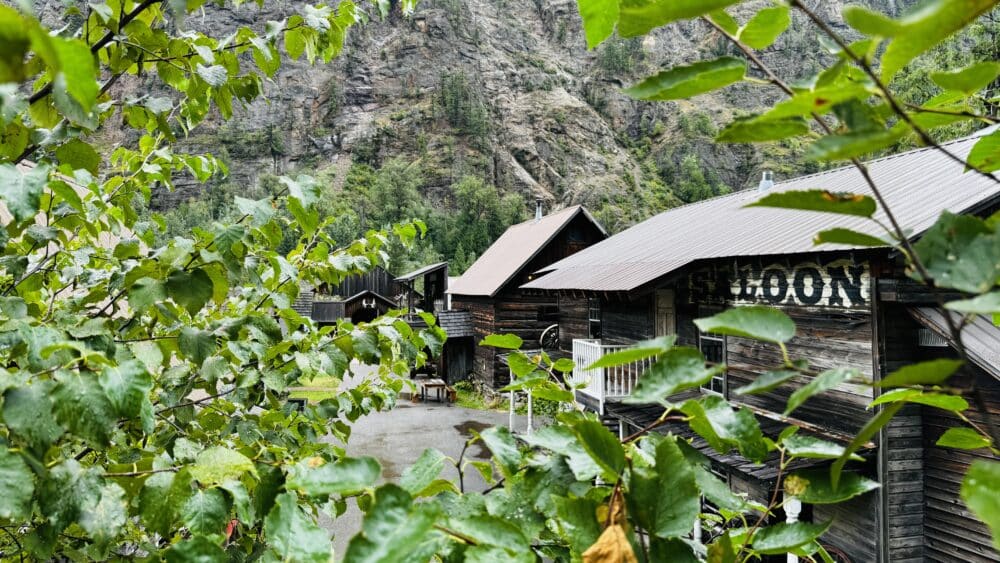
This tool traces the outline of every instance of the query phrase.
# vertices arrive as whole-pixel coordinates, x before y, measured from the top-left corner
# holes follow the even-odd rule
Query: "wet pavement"
[[[405,398],[400,400],[396,408],[390,411],[370,414],[354,423],[347,453],[352,456],[372,455],[382,463],[384,481],[395,481],[407,467],[413,464],[426,448],[436,448],[447,456],[457,460],[466,441],[472,436],[472,432],[499,425],[506,426],[509,421],[507,412],[473,410],[435,401],[413,402]],[[342,558],[351,537],[360,530],[362,515],[352,499],[346,513],[335,520],[324,518],[320,523],[334,534],[334,544],[338,561]],[[477,471],[471,466],[466,469],[464,478],[466,491],[482,491],[488,486]],[[489,451],[480,443],[476,443],[465,453],[466,459],[479,460],[489,459]],[[458,482],[458,470],[451,464],[447,464],[439,477]],[[515,423],[519,430],[524,430],[526,422],[524,417],[516,417]]]

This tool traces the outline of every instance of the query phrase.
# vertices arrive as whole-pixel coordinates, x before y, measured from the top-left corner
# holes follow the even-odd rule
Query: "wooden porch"
[[[584,384],[576,392],[577,402],[603,415],[605,411],[605,405],[610,402],[617,402],[630,394],[638,381],[639,377],[655,363],[655,358],[647,358],[618,366],[587,369],[605,355],[628,348],[630,345],[606,344],[598,339],[573,339],[572,358],[575,364],[573,372],[573,381],[575,385]]]

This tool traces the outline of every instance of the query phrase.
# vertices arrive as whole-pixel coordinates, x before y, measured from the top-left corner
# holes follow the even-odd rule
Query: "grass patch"
[[[469,381],[460,381],[453,385],[456,392],[456,400],[454,404],[458,406],[470,409],[488,411],[490,410],[499,411],[503,410],[497,402],[493,401],[487,401],[485,397],[475,389],[475,388]]]

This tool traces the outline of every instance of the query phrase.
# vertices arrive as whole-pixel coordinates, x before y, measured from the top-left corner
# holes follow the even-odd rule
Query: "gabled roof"
[[[448,266],[448,262],[438,262],[440,263],[431,264],[405,274],[395,278],[395,281],[400,282],[409,281],[435,271],[446,268]]]
[[[524,267],[578,215],[582,215],[606,235],[606,231],[590,214],[583,206],[575,205],[538,219],[534,219],[509,227],[449,289],[449,293],[456,295],[483,296],[493,296],[521,271]]]
[[[970,360],[995,378],[1000,379],[1000,327],[994,325],[990,318],[980,315],[976,315],[965,325],[961,333],[962,343]],[[919,322],[947,340],[951,346],[955,346],[944,314],[952,315],[954,322],[960,324],[964,316],[957,313],[947,312],[935,307],[915,307],[908,310],[910,314]]]
[[[541,270],[549,273],[526,284],[525,288],[555,290],[628,291],[640,288],[697,260],[729,257],[775,255],[853,248],[845,245],[814,246],[813,237],[823,229],[843,227],[875,235],[881,235],[880,229],[864,218],[833,215],[826,213],[768,208],[744,208],[761,197],[757,190],[746,190],[668,210]],[[1000,186],[976,173],[965,173],[964,168],[936,149],[913,150],[869,162],[871,176],[902,225],[918,235],[930,227],[942,211],[969,212],[984,204],[1000,200]],[[853,167],[844,167],[776,184],[770,191],[821,189],[872,195],[861,174]],[[992,126],[972,136],[943,144],[949,152],[964,158],[979,138],[998,129]],[[875,217],[887,224],[884,212],[880,209]]]

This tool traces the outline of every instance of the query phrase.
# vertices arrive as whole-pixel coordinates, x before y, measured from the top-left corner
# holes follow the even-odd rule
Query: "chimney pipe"
[[[543,216],[543,201],[540,197],[536,199],[536,204],[535,219],[536,221],[540,220]]]
[[[768,170],[764,170],[762,176],[762,178],[759,184],[758,189],[758,193],[764,193],[770,190],[774,185],[773,176],[773,172]]]

